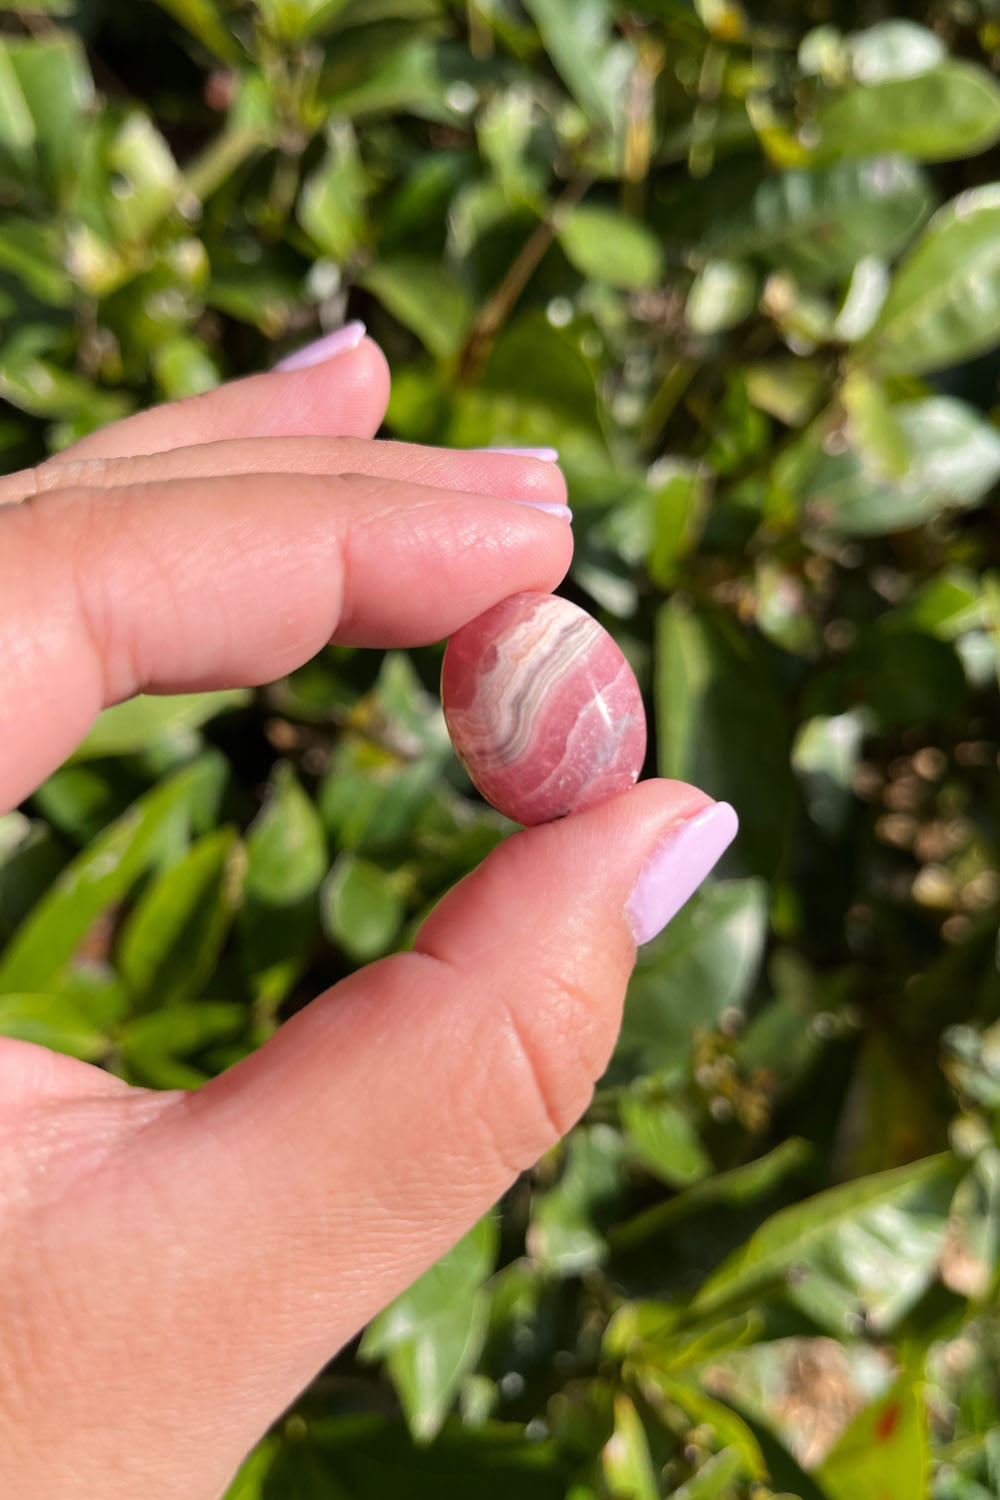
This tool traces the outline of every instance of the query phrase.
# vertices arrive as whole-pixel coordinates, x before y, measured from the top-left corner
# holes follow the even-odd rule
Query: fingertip
[[[269,424],[265,435],[283,433],[298,435],[334,435],[363,438],[372,438],[381,426],[389,399],[391,377],[386,359],[379,346],[366,336],[358,345],[319,362],[277,371],[286,389],[276,407],[283,415]]]

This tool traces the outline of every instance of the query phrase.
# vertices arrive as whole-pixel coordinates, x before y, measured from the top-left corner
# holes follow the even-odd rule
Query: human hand
[[[137,1090],[99,1069],[10,1039],[0,1041],[0,1485],[23,1500],[216,1500],[245,1452],[334,1352],[464,1232],[582,1113],[611,1052],[634,952],[691,893],[733,835],[736,819],[690,786],[651,781],[583,815],[512,836],[434,910],[413,947],[351,976],[294,1017],[257,1053],[194,1093]],[[369,441],[383,418],[389,378],[379,351],[368,341],[312,366],[253,378],[117,424],[33,472],[0,480],[0,717],[9,728],[0,751],[0,807],[16,804],[73,749],[101,708],[140,691],[193,691],[266,682],[300,665],[330,639],[380,648],[433,642],[516,591],[556,587],[572,554],[556,466],[512,455],[449,452]]]

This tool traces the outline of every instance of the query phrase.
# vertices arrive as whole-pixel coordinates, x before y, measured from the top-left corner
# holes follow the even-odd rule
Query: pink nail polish
[[[490,446],[482,451],[521,457],[533,458],[544,462],[555,463],[559,461],[559,451],[553,447],[510,447]]]
[[[526,499],[515,499],[513,503],[525,506],[568,521],[572,521],[572,512],[569,506],[554,502]]]
[[[290,372],[320,364],[358,347],[366,333],[366,326],[360,321],[352,321],[287,356],[273,367],[278,372]]]
[[[639,876],[626,907],[626,915],[637,945],[647,943],[663,929],[700,886],[734,838],[738,829],[738,817],[728,803],[715,803],[672,829],[648,859]]]

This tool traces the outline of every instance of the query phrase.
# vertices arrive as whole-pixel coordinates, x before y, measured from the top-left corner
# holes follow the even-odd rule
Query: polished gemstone
[[[446,650],[442,675],[442,702],[454,749],[480,792],[497,809],[524,825],[543,823],[591,807],[627,789],[636,782],[645,757],[646,729],[642,699],[634,675],[616,642],[588,613],[560,597],[538,593],[524,593],[506,599],[454,634]]]

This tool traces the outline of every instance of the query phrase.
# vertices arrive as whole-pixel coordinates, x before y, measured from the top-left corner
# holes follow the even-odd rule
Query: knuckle
[[[534,987],[516,996],[504,996],[501,1028],[504,1044],[502,1089],[491,1091],[504,1112],[493,1133],[509,1169],[518,1172],[534,1162],[575,1124],[588,1106],[596,1082],[605,1069],[614,1041],[618,1006],[608,1005],[580,964],[574,973],[564,963],[554,970],[536,969]]]

